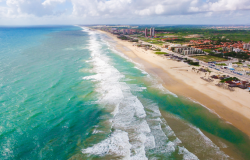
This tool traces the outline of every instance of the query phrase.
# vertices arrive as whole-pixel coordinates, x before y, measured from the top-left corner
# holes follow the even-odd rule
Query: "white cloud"
[[[211,1],[208,5],[208,7],[211,9],[209,10],[216,11],[233,10],[239,10],[250,9],[250,1],[248,0],[219,0],[219,1],[212,3]]]
[[[67,0],[45,0],[42,4],[45,6],[54,5],[58,4],[59,3],[63,3]]]
[[[79,19],[91,21],[98,20],[102,21],[107,20],[111,22],[126,22],[124,20],[128,20],[133,23],[137,23],[138,20],[147,22],[146,19],[151,18],[158,19],[176,16],[183,19],[187,16],[190,20],[199,17],[216,17],[219,13],[220,17],[227,16],[229,11],[232,15],[240,15],[236,13],[242,12],[244,14],[249,13],[250,7],[250,0],[177,0],[0,0],[0,17],[7,19],[8,18],[27,17],[49,17],[52,19],[60,19],[64,16],[70,17],[73,19]],[[71,4],[66,6],[70,13],[65,11],[60,8],[60,4]],[[1,6],[4,2],[6,4]]]
[[[202,12],[212,12],[229,11],[245,10],[249,10],[250,8],[250,0],[224,0],[212,1],[210,0],[203,4],[203,5],[190,8],[190,11],[195,12],[201,11]]]
[[[28,16],[35,16],[39,17],[51,15],[51,16],[56,15],[57,15],[58,11],[55,10],[57,4],[59,4],[65,2],[65,0],[22,0],[4,0],[2,3],[5,1],[5,5],[3,6],[2,7],[0,3],[0,17],[7,17],[12,18]],[[3,12],[4,9],[4,14]]]
[[[159,4],[159,5],[156,6],[155,11],[156,14],[160,14],[164,13],[164,7],[163,6]]]

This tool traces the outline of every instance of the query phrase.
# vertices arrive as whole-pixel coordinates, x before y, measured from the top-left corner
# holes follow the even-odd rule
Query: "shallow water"
[[[174,94],[165,89],[155,78],[144,71],[142,66],[134,63],[112,47],[105,35],[87,29],[73,26],[51,27],[0,28],[0,85],[1,89],[0,98],[0,105],[1,109],[0,118],[1,122],[0,131],[1,154],[4,159],[140,159],[248,159],[250,147],[249,138],[243,133],[223,120],[203,106],[188,99]]]

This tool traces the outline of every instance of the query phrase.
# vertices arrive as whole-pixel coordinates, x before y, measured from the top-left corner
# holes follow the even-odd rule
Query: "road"
[[[171,51],[165,48],[160,47],[153,44],[147,42],[141,41],[142,42],[145,44],[152,45],[152,46],[157,48],[161,48],[162,51],[168,53],[168,54],[172,54],[176,56],[183,57],[181,58],[186,58],[190,59],[194,61],[199,61],[202,66],[205,66],[213,69],[217,71],[219,71],[225,74],[228,74],[234,77],[236,77],[242,80],[246,81],[250,81],[250,76],[246,75],[240,75],[236,73],[233,73],[233,71],[226,69],[221,69],[220,67],[212,66],[209,64],[205,62],[197,60],[197,59],[187,56],[184,56],[177,53]],[[235,59],[228,61],[222,63],[229,63],[238,62],[238,60]]]

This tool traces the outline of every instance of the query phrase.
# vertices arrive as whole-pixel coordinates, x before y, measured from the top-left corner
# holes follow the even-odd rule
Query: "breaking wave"
[[[109,58],[108,54],[108,50],[103,48],[104,43],[98,40],[98,34],[89,30],[90,37],[89,48],[91,52],[91,59],[87,62],[92,64],[93,68],[92,71],[97,74],[82,78],[85,80],[90,80],[96,83],[96,87],[95,91],[100,95],[97,103],[102,107],[109,111],[112,115],[109,119],[109,122],[111,127],[110,132],[108,137],[100,142],[86,148],[82,149],[82,153],[89,156],[93,155],[103,157],[118,157],[122,159],[133,159],[137,160],[142,159],[151,159],[158,156],[168,158],[174,153],[176,153],[184,159],[191,156],[194,159],[198,159],[195,155],[191,153],[182,145],[180,140],[176,136],[165,120],[162,116],[157,105],[149,103],[144,106],[137,96],[133,95],[131,91],[137,91],[139,92],[147,88],[140,87],[135,85],[127,84],[125,75],[121,74],[112,64],[112,59]]]

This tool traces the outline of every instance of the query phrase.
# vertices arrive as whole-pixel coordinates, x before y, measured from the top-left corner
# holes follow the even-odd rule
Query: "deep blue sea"
[[[160,159],[183,159],[187,160],[206,159],[250,159],[250,144],[249,137],[205,107],[198,103],[170,92],[159,83],[155,77],[144,71],[142,66],[133,62],[112,46],[108,37],[98,32],[76,26],[45,26],[41,27],[0,27],[0,34],[0,155],[0,159],[13,160],[37,160],[42,159],[51,160],[106,159],[153,160]]]

